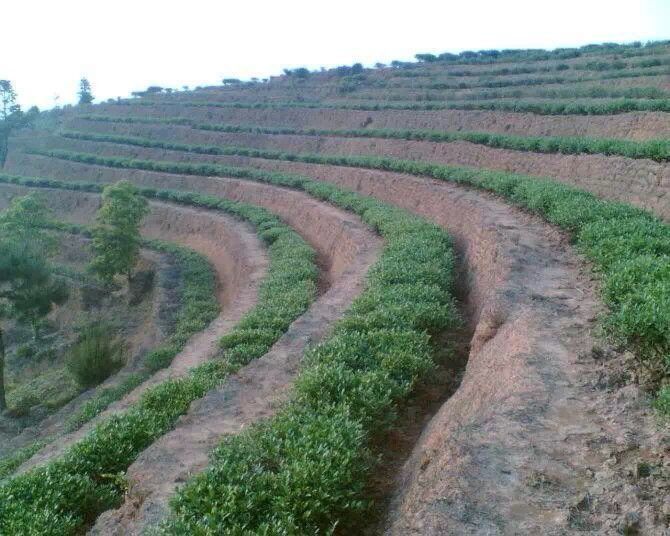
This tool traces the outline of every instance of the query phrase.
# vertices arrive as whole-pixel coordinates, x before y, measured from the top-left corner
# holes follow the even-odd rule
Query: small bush
[[[94,325],[85,329],[78,341],[71,349],[67,358],[67,367],[82,387],[89,388],[99,384],[121,368],[124,362],[123,357],[124,350],[121,342],[111,337],[107,328],[101,325]]]

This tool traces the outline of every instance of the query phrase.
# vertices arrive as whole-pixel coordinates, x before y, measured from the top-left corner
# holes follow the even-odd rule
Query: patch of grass
[[[36,441],[22,448],[16,450],[9,456],[0,459],[0,481],[6,478],[14,472],[19,466],[30,458],[47,443],[44,441]]]
[[[79,339],[68,352],[67,367],[82,387],[89,388],[97,385],[119,370],[123,365],[123,347],[120,341],[113,338],[109,331],[109,326],[94,325],[86,328],[81,335]]]

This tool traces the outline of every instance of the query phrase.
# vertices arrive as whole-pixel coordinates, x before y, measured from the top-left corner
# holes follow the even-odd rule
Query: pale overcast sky
[[[223,77],[248,78],[279,74],[283,68],[305,66],[311,69],[361,62],[366,66],[395,59],[408,60],[417,52],[437,53],[494,48],[551,48],[609,41],[670,39],[670,0],[467,0],[451,1],[337,0],[329,2],[289,0],[186,1],[158,0],[116,0],[112,2],[81,0],[4,0],[0,8],[3,49],[0,53],[0,79],[11,79],[24,107],[52,108],[56,94],[60,104],[73,103],[80,77],[89,77],[97,101],[119,96],[154,85],[175,87],[217,84]]]

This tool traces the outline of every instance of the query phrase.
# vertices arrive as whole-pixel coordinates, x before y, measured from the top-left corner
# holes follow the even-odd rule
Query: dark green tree
[[[93,233],[92,247],[94,255],[90,268],[95,273],[105,282],[110,283],[117,274],[124,274],[130,280],[139,254],[140,244],[140,226],[143,219],[148,212],[148,204],[145,198],[140,195],[138,189],[128,181],[121,181],[113,185],[108,186],[103,190],[101,207],[98,212]]]
[[[13,199],[9,208],[0,214],[0,240],[13,243],[12,249],[16,255],[21,255],[30,262],[24,266],[24,275],[22,284],[14,284],[12,288],[10,313],[13,318],[32,326],[34,338],[37,339],[40,320],[48,314],[55,303],[59,305],[65,302],[68,296],[68,289],[61,280],[52,278],[52,266],[45,260],[54,250],[56,243],[52,233],[47,229],[50,219],[50,214],[42,198],[32,194]]]
[[[52,309],[54,305],[65,303],[68,296],[68,288],[62,280],[54,276],[53,269],[46,256],[53,246],[53,239],[44,227],[48,222],[48,213],[40,198],[33,196],[14,198],[9,208],[0,215],[0,320],[11,318],[28,323],[32,326],[34,336],[37,337],[39,323]],[[4,410],[6,406],[4,383],[4,372],[5,350],[2,326],[0,323],[0,410]]]
[[[93,102],[94,98],[91,91],[91,87],[90,82],[85,78],[80,79],[80,88],[78,93],[79,99],[79,104],[90,104]]]

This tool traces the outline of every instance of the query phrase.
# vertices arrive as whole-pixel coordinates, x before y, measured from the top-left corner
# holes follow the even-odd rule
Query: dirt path
[[[130,483],[130,491],[120,509],[102,514],[93,530],[92,534],[136,535],[159,522],[168,512],[168,501],[177,487],[191,475],[200,471],[206,466],[209,454],[225,434],[235,434],[249,424],[272,415],[289,393],[297,372],[301,357],[307,346],[322,339],[350,305],[351,301],[362,291],[367,270],[377,258],[381,247],[381,240],[368,233],[365,241],[360,243],[357,255],[339,275],[325,294],[316,301],[307,313],[293,323],[289,330],[264,357],[252,363],[227,380],[224,385],[193,404],[188,414],[181,418],[176,428],[143,452],[127,473]]]
[[[206,329],[194,336],[174,359],[170,367],[161,371],[74,433],[68,434],[49,444],[20,467],[19,472],[42,463],[63,452],[66,448],[89,432],[100,420],[123,410],[136,401],[145,390],[168,378],[184,375],[188,370],[212,357],[217,351],[216,341],[234,326],[241,317],[255,305],[258,286],[267,269],[267,258],[262,244],[248,225],[218,212],[197,210],[165,203],[151,202],[151,212],[142,228],[143,235],[170,240],[186,245],[207,256],[215,268],[219,282],[218,294],[222,307],[222,312]],[[89,223],[98,205],[98,196],[76,192],[50,190],[47,199],[49,205],[61,218],[78,223]],[[63,434],[64,418],[60,411],[30,435],[32,439]],[[3,186],[2,189],[13,188],[19,193],[29,191],[25,188]]]

